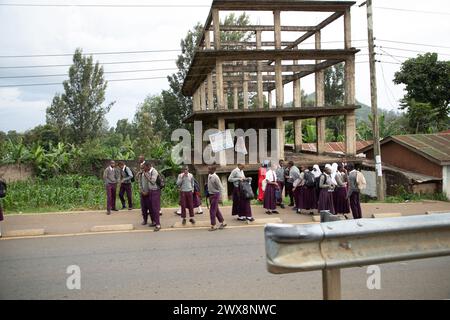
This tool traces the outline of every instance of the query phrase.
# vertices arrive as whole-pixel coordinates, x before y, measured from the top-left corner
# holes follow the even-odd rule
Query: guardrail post
[[[339,268],[335,268],[331,269],[322,269],[323,295],[323,300],[341,300],[341,273]]]

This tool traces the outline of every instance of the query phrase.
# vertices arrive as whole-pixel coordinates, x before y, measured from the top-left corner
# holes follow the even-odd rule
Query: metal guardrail
[[[340,269],[392,262],[446,256],[450,255],[450,213],[422,216],[413,216],[379,219],[366,219],[338,221],[307,225],[290,225],[268,224],[265,228],[265,235],[267,266],[269,272],[276,274],[322,270],[323,282],[323,299],[341,299]]]

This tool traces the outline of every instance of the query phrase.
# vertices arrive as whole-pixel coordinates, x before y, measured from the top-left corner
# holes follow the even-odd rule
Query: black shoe
[[[182,225],[186,225],[186,220],[184,217],[182,220]]]
[[[131,207],[128,208],[129,212],[130,211],[134,209]]]
[[[280,204],[280,208],[285,209],[285,205],[284,204]]]
[[[312,211],[308,213],[311,215],[315,215],[314,214]]]
[[[112,211],[116,211],[116,212],[120,210],[116,209],[112,209]]]
[[[189,218],[189,222],[192,222],[190,223],[195,224],[195,221],[192,217],[190,220]]]
[[[272,215],[272,213],[273,212],[269,211],[264,212],[269,215]]]
[[[272,213],[275,214],[279,214],[279,212],[275,210],[273,210]]]
[[[292,203],[291,203],[287,206],[292,207],[295,205]]]
[[[161,217],[163,215],[161,211],[159,214]]]
[[[150,226],[148,227],[156,227],[156,223],[152,223],[148,225]]]
[[[106,214],[109,215],[111,214],[111,211],[109,210],[108,209]]]
[[[161,228],[162,227],[158,225],[156,226],[155,227],[154,232],[158,232]]]
[[[143,225],[147,225],[147,221],[144,221],[140,224]]]
[[[125,210],[126,208],[126,206],[122,206],[121,210]]]
[[[202,211],[195,213],[198,214],[200,214],[198,215],[205,213]]]
[[[247,217],[246,220],[252,222],[256,220],[252,217]]]
[[[246,217],[238,217],[237,220],[240,221],[245,221],[246,219]]]

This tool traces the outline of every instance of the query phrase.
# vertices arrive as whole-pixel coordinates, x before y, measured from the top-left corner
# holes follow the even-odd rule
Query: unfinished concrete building
[[[356,125],[355,110],[359,108],[355,100],[355,55],[359,50],[352,47],[351,30],[351,8],[356,2],[344,1],[252,0],[246,1],[223,0],[214,0],[193,60],[183,85],[183,94],[193,97],[193,110],[185,122],[202,121],[204,130],[210,128],[216,128],[222,131],[236,128],[247,129],[276,128],[280,130],[278,156],[287,160],[292,160],[298,165],[303,164],[307,165],[337,162],[360,161],[356,157]],[[325,105],[324,78],[324,69],[340,63],[345,63],[345,102],[342,106]],[[326,117],[345,116],[345,155],[335,155],[325,153],[326,125]],[[271,25],[253,25],[239,26],[221,25],[220,14],[225,15],[230,12],[246,12],[250,17],[257,12],[266,11],[274,15]],[[291,14],[306,12],[323,16],[326,13],[326,18],[316,25],[283,25],[282,14],[287,12]],[[316,153],[302,151],[302,119],[316,119]],[[337,39],[335,49],[322,49],[321,33],[326,26],[331,27],[337,23],[343,23],[343,35]],[[315,106],[311,107],[302,106],[301,95],[301,79],[309,75],[315,76]],[[295,145],[293,150],[285,148],[285,121],[293,121],[295,131]],[[230,32],[252,33],[249,41],[223,41]],[[224,183],[227,175],[237,163],[227,163],[218,167],[217,173],[224,175]],[[285,96],[287,87],[292,90],[293,106],[286,106]],[[195,165],[195,171],[200,176],[207,173],[207,165]],[[256,173],[260,164],[249,164],[246,169],[247,174]],[[302,44],[309,39],[316,45],[311,49],[303,49]],[[272,41],[262,41],[269,34]],[[265,159],[257,159],[261,163]]]

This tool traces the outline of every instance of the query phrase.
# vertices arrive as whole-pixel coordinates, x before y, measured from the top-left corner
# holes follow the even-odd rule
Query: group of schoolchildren
[[[325,165],[323,172],[317,164],[310,168],[303,166],[297,167],[291,160],[285,165],[284,161],[280,160],[278,164],[274,164],[270,165],[269,161],[264,162],[258,172],[258,200],[262,202],[267,214],[277,214],[277,205],[284,209],[282,193],[285,189],[285,195],[289,197],[290,201],[289,205],[299,214],[304,210],[313,215],[313,210],[324,211],[326,210],[333,214],[342,214],[346,219],[351,210],[354,219],[358,219],[362,218],[360,202],[360,192],[366,187],[366,182],[364,177],[361,172],[357,171],[352,163],[344,164],[339,164],[334,163]]]
[[[299,214],[304,210],[313,215],[313,210],[323,211],[327,210],[334,214],[342,214],[347,218],[346,214],[352,212],[354,220],[362,218],[360,202],[360,192],[365,186],[364,176],[354,168],[353,164],[327,164],[322,171],[317,164],[310,168],[304,166],[296,167],[292,161],[286,163],[281,159],[278,164],[264,161],[258,172],[258,200],[262,203],[267,215],[278,214],[277,207],[284,209],[283,198],[283,190],[290,201],[289,205]],[[164,186],[164,179],[151,162],[145,161],[143,156],[139,156],[139,168],[135,174],[124,162],[119,162],[117,169],[114,161],[105,169],[103,177],[105,181],[107,197],[107,214],[117,210],[115,202],[117,184],[120,184],[119,198],[122,204],[122,209],[126,209],[125,194],[127,197],[129,210],[133,209],[132,198],[132,184],[136,179],[139,189],[141,209],[143,220],[142,225],[148,225],[158,232],[161,228],[160,219],[161,213],[161,191]],[[180,193],[179,203],[180,207],[175,213],[181,216],[183,226],[187,224],[187,213],[189,213],[189,222],[195,225],[195,213],[203,214],[200,185],[185,166],[175,181]],[[255,198],[251,184],[253,178],[245,176],[244,165],[240,164],[229,174],[228,181],[233,185],[232,202],[232,216],[236,216],[239,221],[254,221],[252,214],[251,200]],[[210,231],[220,230],[226,227],[224,218],[219,208],[224,188],[214,166],[209,166],[207,182],[204,187],[207,199],[210,203]],[[151,224],[147,223],[150,216]]]

